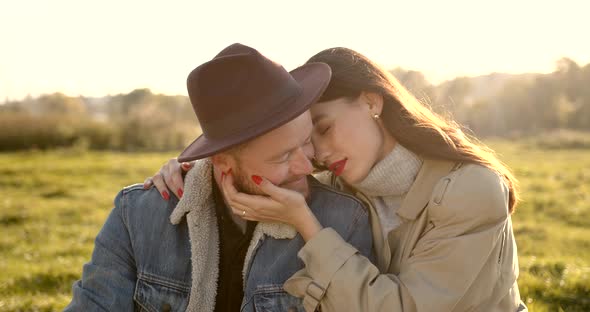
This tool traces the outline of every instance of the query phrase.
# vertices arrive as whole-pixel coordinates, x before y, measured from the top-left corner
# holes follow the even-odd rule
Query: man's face
[[[314,154],[314,150],[311,141],[312,125],[310,113],[306,112],[284,125],[261,136],[251,141],[244,147],[229,155],[236,188],[242,192],[253,194],[262,194],[252,180],[250,176],[255,175],[264,177],[276,185],[299,192],[305,196],[309,197],[309,189],[306,176],[312,173],[313,167],[310,161]]]

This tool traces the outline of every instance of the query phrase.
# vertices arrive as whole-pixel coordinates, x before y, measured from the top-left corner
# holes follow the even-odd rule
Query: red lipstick
[[[347,160],[345,157],[344,159],[337,161],[331,164],[328,169],[333,172],[336,176],[340,176],[342,173],[345,167]]]

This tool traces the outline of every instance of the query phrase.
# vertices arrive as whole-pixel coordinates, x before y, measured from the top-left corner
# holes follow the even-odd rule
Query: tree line
[[[480,137],[496,136],[503,137],[526,136],[549,132],[560,129],[569,129],[579,131],[590,131],[590,63],[582,67],[571,59],[563,58],[557,62],[555,70],[548,74],[523,74],[515,75],[495,73],[477,77],[459,77],[435,86],[429,83],[420,72],[408,71],[398,68],[391,72],[420,99],[439,113],[450,116]]]
[[[201,132],[187,96],[171,96],[152,93],[149,89],[136,89],[129,93],[98,98],[72,97],[59,93],[44,95],[34,98],[28,97],[21,101],[7,102],[0,106],[0,150],[39,149],[74,146],[99,150],[144,151],[161,151],[181,149],[188,142]]]
[[[0,150],[41,149],[60,147],[79,146],[83,148],[134,151],[179,150],[200,133],[197,120],[187,97],[155,94],[148,89],[136,89],[129,93],[95,98],[79,96],[74,97],[56,93],[15,101],[6,101],[0,105]],[[460,77],[435,85],[429,82],[421,72],[397,68],[391,71],[415,96],[438,112],[457,121],[477,137],[519,137],[537,135],[557,130],[568,129],[582,133],[590,130],[590,63],[582,67],[570,59],[564,58],[556,62],[555,70],[548,74],[506,74],[496,73],[475,77]]]

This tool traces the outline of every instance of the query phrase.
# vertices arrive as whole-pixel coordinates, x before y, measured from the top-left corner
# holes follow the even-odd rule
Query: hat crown
[[[187,87],[190,100],[201,126],[204,135],[213,138],[221,138],[230,133],[253,126],[267,113],[280,109],[281,106],[288,105],[289,100],[299,95],[301,88],[297,81],[280,65],[265,57],[255,49],[239,44],[233,44],[223,50],[210,61],[194,69],[189,75],[187,81]]]
[[[232,147],[262,135],[287,123],[308,110],[310,105],[316,101],[328,85],[331,74],[331,68],[325,63],[309,63],[288,72],[280,65],[263,56],[255,49],[239,44],[233,44],[223,50],[210,61],[199,66],[190,73],[187,79],[187,87],[190,100],[201,126],[203,133],[188,146],[177,159],[181,162],[204,158],[226,150]]]

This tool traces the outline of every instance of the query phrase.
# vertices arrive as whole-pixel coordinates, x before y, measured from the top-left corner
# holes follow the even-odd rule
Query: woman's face
[[[368,96],[364,93],[356,99],[341,98],[329,101],[316,103],[310,108],[313,124],[312,140],[315,150],[316,161],[325,166],[348,183],[353,184],[361,182],[368,174],[372,167],[392,149],[394,144],[393,137],[387,133],[379,120],[374,118],[375,113],[380,115],[382,107],[382,97],[373,95]]]

